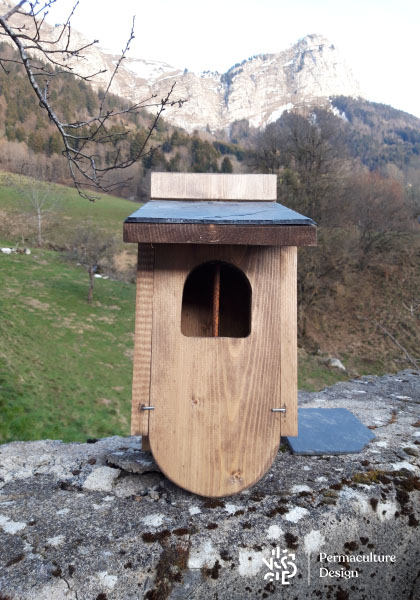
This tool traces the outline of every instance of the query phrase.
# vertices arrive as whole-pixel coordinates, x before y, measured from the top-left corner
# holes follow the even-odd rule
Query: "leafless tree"
[[[418,299],[414,299],[416,300],[412,300],[409,305],[408,305],[403,302],[403,304],[404,308],[410,312],[411,316],[413,316],[420,308],[420,300]]]
[[[284,165],[286,161],[287,132],[283,126],[283,120],[280,119],[267,125],[266,129],[259,131],[256,135],[254,153],[249,158],[249,166],[257,171],[261,171],[265,173],[272,173],[277,174]]]
[[[57,210],[62,197],[54,192],[54,187],[51,183],[32,178],[23,178],[15,176],[11,181],[11,186],[14,187],[19,197],[18,205],[21,206],[21,214],[27,219],[35,222],[36,238],[38,247],[43,246],[45,228]]]
[[[113,178],[111,184],[107,179],[108,173],[129,167],[148,152],[153,152],[153,148],[147,150],[152,135],[159,119],[166,107],[176,104],[181,105],[182,101],[172,101],[171,96],[175,83],[168,91],[166,96],[158,100],[155,95],[122,109],[108,108],[111,85],[119,69],[129,50],[130,44],[134,37],[134,18],[127,43],[109,78],[108,83],[97,113],[88,119],[65,122],[58,114],[50,98],[50,90],[56,77],[64,75],[72,75],[87,82],[92,82],[102,71],[84,75],[73,67],[76,59],[86,59],[86,50],[98,42],[96,40],[85,45],[73,44],[71,20],[79,1],[75,2],[72,11],[63,25],[56,29],[55,38],[51,40],[45,33],[48,10],[58,0],[20,0],[17,4],[0,16],[0,40],[7,40],[13,44],[18,53],[18,59],[0,57],[0,67],[7,72],[8,62],[21,64],[41,106],[48,114],[50,121],[54,124],[61,136],[64,147],[63,153],[67,160],[74,183],[80,195],[90,200],[96,199],[91,190],[109,191],[122,184]],[[123,138],[128,132],[115,133],[109,130],[110,125],[125,115],[136,114],[143,108],[156,108],[156,114],[149,127],[147,135],[142,146],[135,155],[127,156],[112,145],[117,136]],[[112,149],[108,154],[108,161],[98,155],[99,145],[108,143]]]
[[[116,246],[115,238],[111,236],[106,232],[92,227],[90,223],[77,230],[72,241],[69,253],[69,258],[77,261],[87,268],[89,279],[88,301],[92,303],[95,278],[95,276],[102,262],[110,259],[113,257]]]
[[[254,170],[271,173],[278,173],[279,187],[278,192],[279,201],[309,216],[324,226],[337,220],[337,203],[341,195],[346,169],[346,153],[340,141],[341,121],[330,112],[322,109],[317,109],[305,114],[300,111],[284,112],[280,119],[269,125],[257,135],[255,151],[250,157],[250,165]]]
[[[407,360],[417,372],[420,376],[420,367],[418,363],[414,357],[410,354],[406,347],[402,345],[398,339],[383,325],[377,321],[371,319],[367,319],[358,315],[358,319],[368,321],[375,325],[383,334],[388,336],[394,343],[405,355]]]
[[[383,177],[377,172],[371,173],[360,173],[349,182],[346,192],[347,205],[346,210],[349,221],[356,227],[358,234],[359,267],[363,269],[371,259],[373,255],[378,254],[385,249],[389,249],[394,245],[403,240],[413,225],[401,183],[394,180]]]

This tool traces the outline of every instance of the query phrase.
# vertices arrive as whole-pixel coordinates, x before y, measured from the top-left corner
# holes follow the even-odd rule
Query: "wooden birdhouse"
[[[297,246],[316,245],[316,228],[312,220],[276,203],[276,175],[256,175],[152,173],[151,201],[128,217],[124,224],[124,241],[138,243],[138,268],[132,404],[132,435],[143,435],[143,446],[150,450],[163,473],[176,484],[199,495],[214,497],[235,494],[257,482],[270,467],[278,451],[281,435],[297,436],[297,327],[296,300]]]

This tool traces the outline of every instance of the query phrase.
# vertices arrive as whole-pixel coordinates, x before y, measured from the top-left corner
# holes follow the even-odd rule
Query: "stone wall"
[[[258,484],[236,496],[216,500],[199,497],[176,487],[162,475],[148,454],[141,451],[139,438],[109,438],[82,444],[55,441],[17,442],[0,446],[0,600],[76,600],[193,599],[236,600],[267,598],[291,598],[411,600],[420,599],[420,377],[409,370],[394,376],[364,377],[315,393],[300,393],[301,406],[348,408],[375,432],[376,438],[359,454],[335,456],[293,456],[284,444],[269,472]],[[346,556],[346,562],[337,562],[337,555]]]

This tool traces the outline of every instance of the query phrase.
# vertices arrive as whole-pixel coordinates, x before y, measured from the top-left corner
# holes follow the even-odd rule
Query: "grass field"
[[[98,199],[92,202],[80,197],[75,189],[61,185],[49,183],[51,197],[56,201],[50,225],[46,224],[45,239],[53,244],[63,246],[68,243],[75,228],[83,223],[90,222],[96,227],[118,237],[122,243],[122,224],[125,218],[140,206],[128,200],[98,193]],[[8,173],[0,172],[0,209],[9,215],[13,214],[17,232],[20,228],[19,224],[28,219],[22,212],[29,207],[27,202],[19,189],[19,179],[25,183],[28,179]],[[134,251],[133,245],[127,245],[126,247]],[[10,243],[17,240],[9,239]]]
[[[133,284],[101,279],[95,280],[95,300],[91,306],[87,302],[88,277],[84,268],[65,261],[60,253],[35,248],[30,255],[0,255],[0,441],[57,438],[65,440],[84,440],[89,437],[129,433],[129,408],[130,404],[135,290]],[[51,183],[51,195],[58,200],[51,225],[46,231],[45,238],[48,243],[60,246],[68,244],[73,232],[82,224],[89,222],[120,240],[122,247],[122,223],[137,207],[133,202],[103,194],[93,203],[81,198],[74,189]],[[19,239],[18,231],[26,229],[25,217],[22,212],[25,202],[19,189],[19,177],[0,172],[0,210],[17,223],[16,230],[7,231],[7,240],[3,240],[3,245],[14,245]],[[135,245],[127,245],[128,252],[136,253]]]
[[[84,268],[66,264],[59,253],[36,249],[31,255],[0,255],[1,305],[0,335],[1,339],[0,362],[0,441],[57,438],[65,440],[83,440],[87,438],[129,433],[129,407],[130,403],[135,291],[134,285],[117,281],[97,279],[95,283],[95,300],[90,306],[87,301],[88,278]]]

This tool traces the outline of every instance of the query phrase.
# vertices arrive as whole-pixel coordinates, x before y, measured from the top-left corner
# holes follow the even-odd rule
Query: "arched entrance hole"
[[[231,264],[219,261],[215,261],[202,264],[194,269],[188,276],[185,282],[183,294],[181,320],[181,331],[183,335],[191,337],[231,337],[238,338],[247,337],[251,330],[251,299],[252,293],[251,286],[247,277],[241,270]]]

